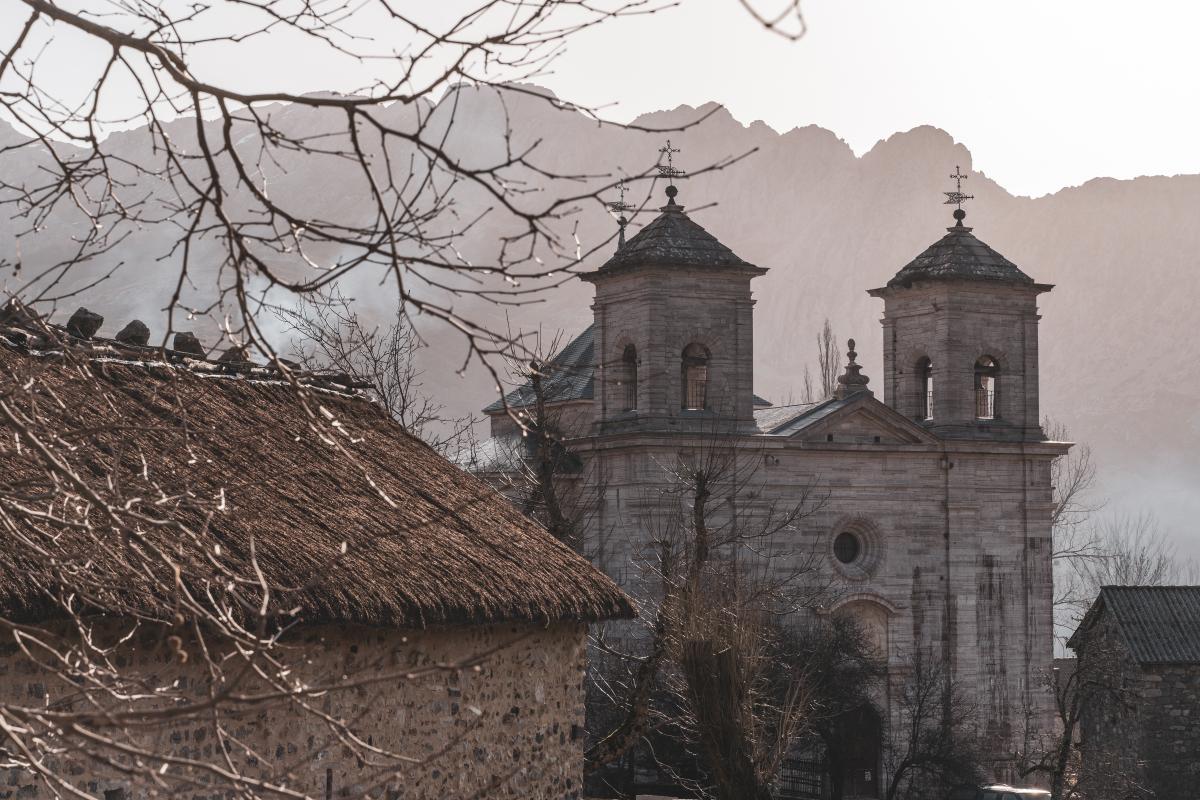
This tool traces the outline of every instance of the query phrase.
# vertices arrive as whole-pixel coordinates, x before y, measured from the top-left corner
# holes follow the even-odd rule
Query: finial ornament
[[[957,220],[956,227],[962,227],[962,220],[965,219],[966,213],[961,206],[966,200],[974,199],[973,195],[964,194],[962,191],[962,181],[968,179],[969,176],[961,173],[960,167],[957,164],[955,173],[948,176],[956,181],[956,190],[951,192],[944,192],[948,199],[943,203],[948,205],[952,204],[958,206],[952,215]]]
[[[616,187],[619,193],[619,201],[605,203],[608,209],[618,215],[617,221],[619,226],[618,243],[618,249],[622,248],[625,244],[625,231],[628,221],[624,213],[625,212],[634,208],[634,206],[625,202],[625,198],[627,187],[625,180],[621,178]]]
[[[862,392],[871,393],[867,386],[869,382],[869,377],[860,373],[862,368],[856,361],[857,354],[855,350],[856,344],[854,339],[849,339],[847,343],[847,364],[844,373],[837,378],[838,385],[835,391],[835,397],[842,399],[850,395]]]
[[[666,190],[668,197],[668,206],[676,205],[674,199],[678,192],[674,184],[674,179],[685,175],[685,171],[673,166],[673,154],[681,152],[678,148],[673,148],[671,142],[668,138],[665,146],[659,149],[660,157],[657,169],[660,175],[668,180],[669,184]],[[662,164],[662,154],[666,156],[666,164]]]

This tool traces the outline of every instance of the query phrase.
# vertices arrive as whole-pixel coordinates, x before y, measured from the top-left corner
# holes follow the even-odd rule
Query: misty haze
[[[1193,376],[1200,251],[1200,116],[1187,103],[1200,11],[1085,4],[986,6],[745,0],[480,2],[338,7],[281,0],[114,3],[0,0],[0,609],[0,775],[15,797],[477,798],[754,798],[758,800],[1186,800],[1200,776],[1200,374]]]

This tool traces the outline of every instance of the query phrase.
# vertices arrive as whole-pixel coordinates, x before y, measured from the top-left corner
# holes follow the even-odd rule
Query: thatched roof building
[[[400,427],[341,376],[308,376],[299,386],[274,369],[249,364],[237,354],[210,362],[185,339],[166,351],[139,342],[94,339],[95,330],[34,326],[12,313],[0,319],[0,376],[5,404],[0,422],[0,503],[52,491],[46,453],[30,446],[38,431],[49,452],[89,485],[178,525],[146,526],[145,536],[179,550],[186,580],[205,575],[255,575],[252,555],[271,590],[272,613],[305,622],[342,622],[403,627],[510,621],[594,620],[633,615],[630,602],[607,577],[520,513],[485,483],[463,472]],[[11,526],[0,554],[0,609],[6,616],[36,616],[61,604],[54,596],[63,569],[120,571],[123,547],[132,547],[91,508],[87,535],[66,529],[50,557],[18,544]],[[136,603],[141,588],[135,580],[110,591]],[[164,599],[144,597],[150,607]]]

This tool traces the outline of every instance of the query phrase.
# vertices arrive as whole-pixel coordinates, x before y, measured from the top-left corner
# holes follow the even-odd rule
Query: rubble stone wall
[[[582,789],[583,695],[586,625],[567,621],[551,625],[497,624],[424,631],[404,631],[348,626],[310,626],[298,629],[286,644],[296,678],[310,685],[333,683],[344,688],[307,697],[308,711],[289,701],[257,704],[239,714],[223,715],[224,730],[248,746],[229,749],[236,768],[253,777],[287,777],[289,787],[312,797],[435,798],[482,796],[490,798],[577,798]],[[207,776],[171,768],[161,776],[168,788],[153,794],[144,780],[131,780],[103,768],[85,754],[75,752],[58,757],[50,766],[71,785],[97,798],[226,797]],[[181,666],[163,631],[144,627],[113,655],[125,676],[147,676],[154,686],[178,680],[198,702],[205,700],[211,687],[206,666],[196,654]],[[13,644],[0,649],[0,702],[81,708],[77,687],[34,666]],[[213,725],[201,715],[140,733],[133,740],[157,752],[218,764],[223,761]],[[48,798],[55,795],[40,779],[24,770],[0,771],[0,800]],[[464,664],[482,655],[477,666],[459,670],[428,669],[437,664]],[[370,747],[418,760],[414,764],[367,752]],[[344,743],[345,736],[355,736],[368,747],[353,749]],[[324,717],[345,722],[340,738]]]

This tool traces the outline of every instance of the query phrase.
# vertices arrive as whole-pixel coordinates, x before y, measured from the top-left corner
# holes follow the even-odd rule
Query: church
[[[886,789],[885,743],[889,728],[899,724],[898,695],[918,653],[937,658],[969,703],[985,763],[994,778],[1012,778],[1011,761],[1023,738],[1052,730],[1053,714],[1045,683],[1052,662],[1051,463],[1071,445],[1047,440],[1039,417],[1038,296],[1053,287],[1041,284],[984,242],[966,224],[961,187],[947,202],[958,206],[945,233],[870,295],[882,301],[883,368],[878,395],[855,361],[854,341],[835,394],[816,403],[777,407],[754,395],[754,282],[767,268],[746,262],[688,216],[672,184],[658,216],[625,242],[624,227],[618,248],[600,267],[581,276],[595,287],[592,324],[553,358],[542,398],[557,409],[562,441],[578,460],[580,480],[592,483],[597,499],[582,547],[598,566],[631,591],[637,579],[631,564],[646,533],[648,494],[665,479],[662,467],[723,419],[735,444],[758,459],[752,503],[784,502],[818,485],[825,500],[793,535],[813,545],[834,590],[827,612],[851,615],[868,634],[888,672],[876,695],[877,718],[863,722],[856,762],[848,767],[846,796],[882,797]],[[503,471],[503,442],[520,438],[519,412],[533,403],[529,383],[487,408],[493,432],[477,471]]]

